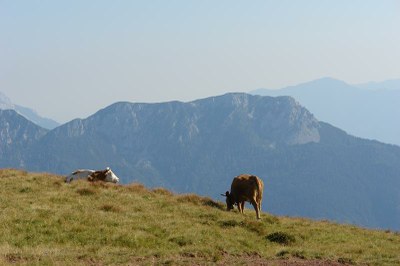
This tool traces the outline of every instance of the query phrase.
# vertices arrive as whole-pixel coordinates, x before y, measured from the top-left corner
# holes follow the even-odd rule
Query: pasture
[[[113,265],[117,264],[144,265],[154,264],[181,265],[247,264],[292,265],[338,265],[345,264],[400,265],[400,234],[396,232],[364,229],[349,225],[341,225],[325,221],[315,221],[299,218],[279,217],[262,213],[260,222],[256,220],[254,209],[247,203],[244,215],[235,212],[226,212],[224,203],[195,195],[182,195],[174,194],[162,188],[149,189],[139,184],[121,185],[100,182],[92,183],[82,180],[66,184],[60,176],[5,169],[0,171],[0,264],[41,265]],[[263,193],[268,193],[267,187]]]

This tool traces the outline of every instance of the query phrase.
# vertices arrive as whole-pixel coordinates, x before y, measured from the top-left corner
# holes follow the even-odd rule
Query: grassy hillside
[[[14,263],[23,264],[59,264],[68,265],[85,264],[92,265],[115,264],[202,264],[234,264],[309,265],[322,263],[328,265],[352,264],[393,265],[400,265],[400,233],[366,230],[352,226],[340,225],[324,221],[320,222],[297,218],[277,217],[262,213],[262,221],[256,221],[254,210],[247,204],[244,216],[236,212],[225,212],[223,204],[194,195],[175,195],[164,189],[150,190],[136,183],[128,186],[81,181],[65,184],[61,176],[0,169],[0,264]]]

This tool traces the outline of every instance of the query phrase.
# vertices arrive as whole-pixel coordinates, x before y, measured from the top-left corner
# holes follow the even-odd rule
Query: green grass
[[[261,222],[256,220],[254,210],[247,206],[244,216],[236,212],[226,212],[222,203],[192,194],[186,195],[176,195],[162,188],[151,190],[139,184],[123,185],[77,181],[67,184],[63,182],[63,177],[46,174],[30,173],[13,170],[0,170],[0,264],[52,265],[141,264],[147,265],[158,264],[176,265],[185,264],[246,264],[269,263],[280,266],[283,262],[326,262],[338,264],[400,265],[400,234],[388,231],[369,230],[347,225],[341,225],[324,221],[318,222],[306,219],[273,216],[263,213]]]

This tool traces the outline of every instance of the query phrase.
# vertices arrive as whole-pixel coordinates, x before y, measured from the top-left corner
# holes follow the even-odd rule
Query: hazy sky
[[[186,101],[233,91],[248,91],[260,88],[278,88],[328,76],[354,83],[400,78],[400,1],[396,0],[332,0],[275,1],[193,0],[93,1],[71,0],[66,1],[46,0],[0,0],[0,90],[12,99],[14,103],[33,108],[41,114],[63,122],[79,117],[83,118],[116,101],[153,102],[176,100]]]

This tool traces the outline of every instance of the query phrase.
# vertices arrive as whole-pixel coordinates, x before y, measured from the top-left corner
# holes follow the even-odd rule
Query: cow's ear
[[[226,197],[228,195],[224,194],[219,194],[222,196]]]
[[[230,191],[226,191],[225,195],[228,197],[230,193],[228,192]]]

